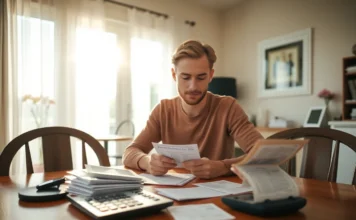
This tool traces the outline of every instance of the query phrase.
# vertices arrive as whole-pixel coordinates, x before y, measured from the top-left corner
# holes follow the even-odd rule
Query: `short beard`
[[[196,101],[195,102],[191,102],[187,101],[184,97],[185,93],[183,96],[180,91],[179,93],[181,97],[184,101],[185,103],[192,106],[197,105],[203,100],[207,93],[207,90],[203,92],[200,98]]]

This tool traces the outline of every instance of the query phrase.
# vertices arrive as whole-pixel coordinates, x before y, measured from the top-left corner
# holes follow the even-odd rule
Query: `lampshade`
[[[214,77],[210,83],[209,82],[208,91],[209,91],[215,94],[229,96],[233,96],[231,97],[237,98],[237,92],[236,79],[231,77]]]

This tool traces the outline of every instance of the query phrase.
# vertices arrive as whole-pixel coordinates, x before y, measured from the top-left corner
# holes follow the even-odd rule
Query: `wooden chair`
[[[63,127],[45,127],[26,132],[13,139],[4,149],[0,156],[0,176],[8,176],[11,162],[17,152],[21,147],[25,146],[27,174],[33,173],[33,168],[29,145],[29,142],[37,138],[42,138],[42,144],[44,164],[44,171],[47,172],[65,170],[73,170],[70,137],[74,137],[82,141],[82,166],[87,163],[86,152],[85,148],[86,144],[91,147],[96,154],[98,158],[100,165],[105,166],[110,166],[108,157],[103,147],[95,138],[84,132],[73,128]]]
[[[131,133],[129,134],[133,137],[135,133],[135,126],[133,122],[134,121],[129,120],[125,120],[123,121],[118,125],[116,129],[115,134],[120,135],[121,133],[120,131],[122,127],[126,124],[127,124],[128,128],[131,128]],[[127,135],[127,134],[128,133],[124,134]]]
[[[308,146],[303,149],[303,155],[300,174],[300,177],[305,178],[310,178],[322,180],[327,180],[331,182],[336,182],[340,143],[344,144],[350,148],[356,153],[356,137],[347,133],[337,130],[326,128],[297,128],[287,130],[271,135],[268,139],[294,139],[303,138],[310,139]],[[293,173],[293,167],[292,160],[290,160],[288,165],[290,173]],[[332,145],[335,140],[334,151],[332,154]],[[354,182],[356,181],[354,177]]]
[[[132,120],[122,120],[124,121],[120,122],[115,131],[115,134],[118,135],[129,136],[134,137],[135,133],[135,126]],[[116,162],[116,164],[118,164],[117,162],[122,159],[122,155],[109,155],[109,158],[115,158]],[[125,128],[127,129],[122,129]],[[124,127],[125,126],[127,127]]]

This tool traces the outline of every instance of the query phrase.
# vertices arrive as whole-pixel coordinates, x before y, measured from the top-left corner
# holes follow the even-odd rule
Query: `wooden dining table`
[[[0,177],[0,220],[10,220],[23,219],[27,220],[38,219],[89,219],[91,218],[73,206],[65,199],[49,202],[43,202],[37,203],[25,202],[18,200],[18,192],[21,188],[34,186],[47,180],[63,177],[66,173],[64,170],[59,172],[37,173],[29,175],[21,175]],[[294,178],[300,190],[301,196],[307,199],[307,205],[296,213],[275,219],[328,219],[339,220],[343,219],[348,220],[356,219],[356,186],[309,179],[298,178]],[[262,218],[246,214],[232,209],[221,201],[221,197],[193,200],[188,201],[174,202],[175,206],[194,204],[198,204],[213,203],[225,211],[239,219],[262,219]],[[236,176],[231,176],[227,177],[222,177],[209,180],[195,179],[182,187],[192,187],[194,183],[220,180],[224,180],[241,183],[241,180]],[[163,210],[155,215],[143,216],[134,219],[156,219],[160,220],[167,219],[174,219],[167,210]],[[144,189],[155,192],[155,188],[164,186],[144,186]]]

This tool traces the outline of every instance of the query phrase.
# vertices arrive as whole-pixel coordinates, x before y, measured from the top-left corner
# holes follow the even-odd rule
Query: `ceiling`
[[[245,0],[194,0],[197,2],[201,5],[205,7],[206,7],[220,11],[222,11],[235,6],[239,4],[241,2]]]

